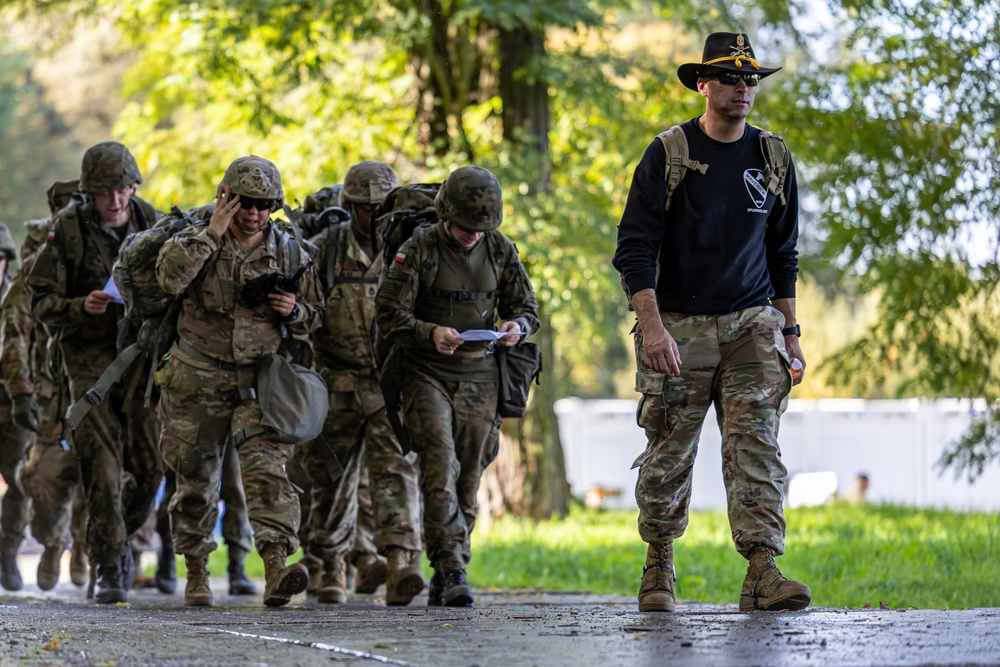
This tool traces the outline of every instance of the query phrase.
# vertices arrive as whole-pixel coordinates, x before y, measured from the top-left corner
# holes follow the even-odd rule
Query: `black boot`
[[[155,583],[158,590],[163,593],[168,594],[172,594],[176,591],[177,581],[175,562],[175,554],[172,540],[168,537],[165,541],[161,535],[161,544],[155,574]]]
[[[254,584],[248,577],[245,571],[244,562],[247,552],[240,547],[229,546],[229,560],[228,567],[229,581],[230,585],[229,590],[229,595],[254,595],[258,594],[258,590]]]
[[[127,595],[123,580],[121,568],[121,557],[109,564],[98,565],[97,570],[96,593],[94,597],[97,603],[104,604],[123,602],[127,601]]]
[[[442,598],[444,587],[444,574],[436,568],[429,584],[428,593],[428,606],[442,606]]]
[[[124,553],[120,556],[121,566],[121,582],[125,590],[130,590],[134,587],[136,572],[136,567],[130,543],[127,539],[124,545]]]
[[[0,584],[5,589],[9,591],[15,591],[20,590],[23,586],[22,578],[17,565],[17,546],[0,548]]]
[[[465,568],[444,574],[444,589],[442,595],[442,602],[444,606],[451,607],[468,607],[472,606],[473,602],[472,590],[467,581]]]

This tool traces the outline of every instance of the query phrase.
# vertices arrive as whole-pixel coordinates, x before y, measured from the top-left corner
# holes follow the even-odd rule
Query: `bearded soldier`
[[[537,306],[531,285],[513,243],[497,231],[503,216],[501,187],[495,176],[481,167],[469,166],[456,169],[446,180],[434,200],[439,222],[419,230],[400,247],[376,296],[378,329],[384,337],[402,350],[403,408],[406,431],[418,456],[423,507],[424,540],[434,572],[428,596],[430,605],[465,607],[474,603],[465,568],[471,559],[470,538],[477,515],[477,494],[483,469],[495,459],[499,444],[498,365],[493,356],[493,343],[463,340],[462,333],[468,330],[497,331],[500,345],[513,346],[538,328]]]
[[[231,162],[218,186],[216,206],[207,225],[194,225],[170,238],[161,249],[156,268],[159,285],[170,294],[188,293],[177,324],[178,340],[171,348],[162,375],[162,394],[158,409],[164,426],[160,443],[163,459],[176,476],[176,489],[170,508],[175,551],[184,555],[188,572],[185,601],[188,606],[213,605],[207,565],[209,553],[217,548],[212,532],[218,518],[219,484],[227,440],[235,443],[256,547],[264,560],[266,580],[264,603],[269,606],[283,606],[306,588],[309,573],[301,563],[285,566],[286,557],[298,549],[299,498],[284,469],[295,445],[280,441],[272,429],[263,425],[262,405],[257,396],[257,365],[264,357],[277,353],[286,333],[307,335],[320,323],[322,299],[314,269],[309,269],[309,248],[304,248],[271,220],[270,214],[283,206],[284,194],[280,175],[273,162],[251,155]],[[244,289],[256,279],[275,275],[300,276],[295,292],[279,288],[259,300],[248,300]],[[286,405],[284,409],[296,412],[306,406]]]
[[[89,196],[85,203],[73,202],[54,215],[48,236],[27,278],[35,318],[56,332],[73,403],[80,402],[117,355],[118,322],[123,319],[124,307],[105,290],[120,246],[127,235],[151,227],[159,217],[157,210],[133,194],[142,177],[135,160],[124,144],[106,141],[88,149],[83,158],[79,188]],[[145,366],[137,365],[123,374],[100,405],[94,405],[74,432],[73,445],[79,464],[88,507],[87,540],[91,565],[97,567],[96,602],[101,603],[124,602],[135,574],[129,541],[149,516],[162,476],[162,464],[156,449],[158,426],[155,415],[144,404],[143,392],[129,389],[144,383]]]
[[[375,315],[375,291],[382,266],[381,239],[370,237],[370,223],[374,210],[398,184],[397,176],[387,164],[367,160],[349,168],[340,193],[340,204],[350,212],[351,220],[329,227],[311,240],[319,249],[319,270],[327,304],[322,328],[313,334],[317,365],[330,389],[330,409],[321,439],[304,447],[302,463],[313,479],[310,542],[311,553],[323,562],[324,576],[317,593],[319,603],[345,603],[347,591],[345,556],[358,538],[359,486],[363,465],[367,462],[375,520],[373,544],[387,559],[386,604],[405,605],[426,586],[418,563],[421,551],[420,502],[416,469],[391,430],[378,378],[371,334]],[[331,450],[343,466],[343,474],[335,478],[325,463]],[[358,570],[362,581],[372,564]]]

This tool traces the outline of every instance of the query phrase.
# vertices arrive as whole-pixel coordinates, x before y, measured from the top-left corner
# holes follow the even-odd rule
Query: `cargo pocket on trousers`
[[[666,376],[661,373],[646,369],[639,369],[636,373],[636,381],[635,390],[641,394],[636,415],[637,424],[641,427],[648,430],[658,430],[666,425],[666,414],[664,406],[664,391]]]
[[[200,469],[202,464],[202,457],[198,455],[197,442],[199,427],[199,423],[178,419],[169,419],[164,425],[163,434],[160,440],[160,448],[163,459],[167,466],[178,474],[187,477],[191,477],[192,473]]]

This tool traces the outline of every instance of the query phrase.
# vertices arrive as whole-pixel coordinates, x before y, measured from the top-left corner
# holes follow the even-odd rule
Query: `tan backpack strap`
[[[789,168],[790,156],[786,145],[780,136],[772,132],[758,128],[760,132],[760,138],[761,150],[765,160],[765,168],[764,173],[765,185],[770,192],[778,197],[781,205],[785,205],[784,185],[786,181]]]
[[[709,165],[690,159],[687,139],[681,126],[676,125],[657,135],[663,144],[665,152],[665,173],[664,177],[667,187],[665,206],[664,211],[669,210],[673,194],[686,173],[687,169],[693,169],[702,174],[706,173]]]

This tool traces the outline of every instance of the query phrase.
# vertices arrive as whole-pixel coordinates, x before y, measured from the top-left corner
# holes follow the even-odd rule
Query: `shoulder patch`
[[[396,253],[393,261],[397,263],[405,263],[406,259],[406,255],[402,250]]]
[[[49,230],[46,237],[48,242],[49,241],[53,241],[54,240],[56,235],[54,230]]]

